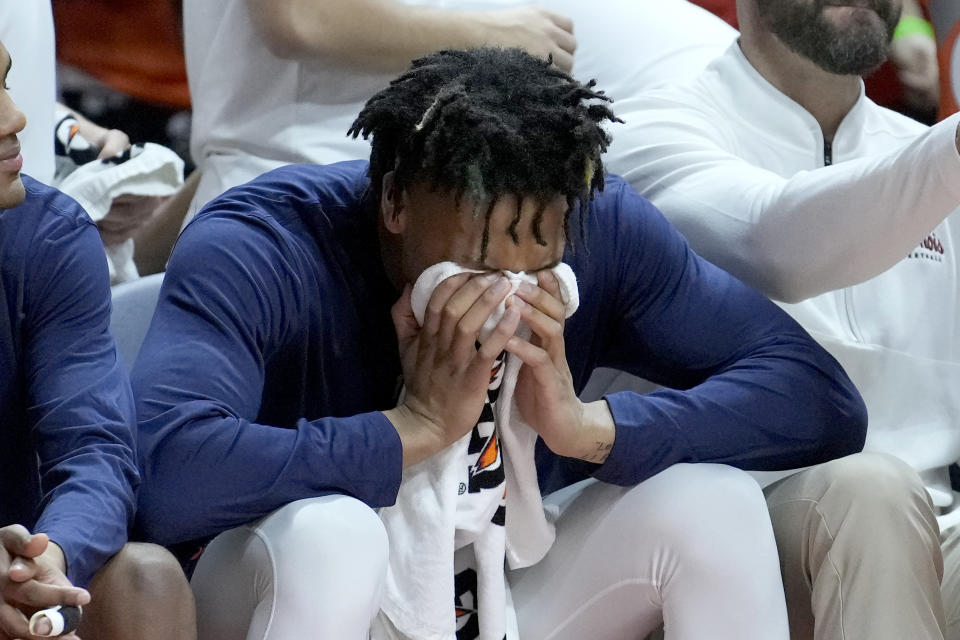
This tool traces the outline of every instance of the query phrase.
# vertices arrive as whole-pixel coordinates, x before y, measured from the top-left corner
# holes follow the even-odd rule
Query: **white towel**
[[[183,183],[183,161],[170,149],[153,143],[139,144],[112,158],[96,159],[96,151],[76,130],[75,122],[70,114],[58,114],[61,118],[56,131],[58,162],[58,171],[52,185],[76,200],[95,222],[102,220],[110,210],[114,200],[120,196],[141,196],[145,207],[156,208],[155,198],[172,196]],[[134,261],[134,240],[128,239],[123,242],[105,247],[112,284],[133,280],[139,277]],[[138,206],[133,198],[128,198],[130,206]]]
[[[379,511],[390,538],[390,559],[382,608],[371,629],[371,639],[455,640],[460,629],[460,637],[487,640],[515,639],[518,633],[504,569],[505,558],[513,569],[534,565],[547,553],[555,538],[552,517],[545,512],[538,487],[534,455],[537,434],[523,421],[512,399],[521,363],[515,356],[504,353],[492,372],[488,401],[475,429],[447,449],[404,471],[396,505]],[[416,319],[422,324],[425,308],[436,286],[446,278],[469,270],[449,261],[427,268],[414,285],[411,302]],[[559,281],[568,317],[578,308],[579,298],[575,276],[569,266],[560,263],[553,271]],[[485,324],[481,340],[493,330],[506,310],[502,302]],[[515,292],[521,281],[536,283],[536,274],[505,272]],[[516,334],[528,338],[530,329],[522,324]]]

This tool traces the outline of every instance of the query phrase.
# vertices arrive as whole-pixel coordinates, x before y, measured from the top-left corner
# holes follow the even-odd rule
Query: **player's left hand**
[[[566,359],[564,335],[565,313],[559,282],[551,270],[538,271],[538,286],[528,283],[522,284],[510,302],[519,308],[523,320],[530,327],[532,334],[530,340],[514,337],[507,342],[507,351],[519,357],[524,364],[519,373],[515,394],[517,405],[523,417],[532,428],[537,431],[551,450],[560,455],[577,457],[583,446],[579,441],[583,431],[583,405],[575,393],[572,376]]]

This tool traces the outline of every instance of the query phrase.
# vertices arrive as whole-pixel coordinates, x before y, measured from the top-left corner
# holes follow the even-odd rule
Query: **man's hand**
[[[478,337],[485,322],[511,289],[506,277],[493,274],[459,274],[441,282],[434,291],[427,306],[422,327],[417,324],[411,306],[409,285],[391,311],[397,332],[405,384],[405,397],[401,405],[384,413],[397,429],[402,442],[404,467],[417,463],[450,445],[472,429],[479,418],[489,386],[491,367],[517,329],[521,315],[516,308],[508,310],[492,334],[477,348]]]
[[[898,77],[905,90],[904,97],[911,107],[923,110],[935,109],[939,101],[939,71],[936,39],[921,7],[917,0],[903,0],[901,21],[894,33],[894,37],[890,45],[889,58],[897,69]],[[922,29],[915,28],[917,24],[924,25]]]
[[[130,140],[126,133],[116,129],[107,129],[91,121],[82,114],[62,104],[57,104],[58,111],[67,112],[76,119],[78,131],[80,135],[99,150],[98,158],[102,159],[112,157],[122,152],[131,146]]]
[[[577,42],[573,34],[573,22],[569,18],[543,9],[531,7],[523,7],[514,9],[494,11],[485,14],[486,21],[482,19],[487,25],[485,44],[506,47],[519,47],[531,54],[545,59],[552,55],[554,65],[569,74],[573,66],[573,56],[577,46]]]
[[[928,34],[915,33],[895,39],[890,45],[890,58],[896,67],[898,78],[906,90],[905,97],[912,107],[922,109],[932,109],[937,106],[939,99],[939,71],[936,40]]]
[[[128,194],[124,194],[114,198],[108,212],[97,224],[103,243],[108,246],[120,244],[133,236],[154,214],[162,204],[169,200],[170,196],[143,196]]]
[[[131,141],[126,133],[117,129],[106,129],[98,126],[99,131],[99,136],[94,143],[100,150],[98,156],[99,159],[110,158],[119,154],[131,147]]]
[[[0,528],[0,616],[0,640],[7,640],[33,638],[28,629],[28,619],[25,613],[58,605],[70,605],[81,606],[90,602],[90,595],[86,590],[72,586],[65,574],[65,561],[61,550],[43,534],[31,535],[27,529],[19,524]],[[63,638],[74,638],[70,635]]]
[[[116,129],[108,129],[94,123],[81,114],[73,112],[76,119],[79,132],[86,140],[99,149],[98,158],[103,159],[112,157],[121,153],[130,147],[131,143],[126,133]]]
[[[615,428],[612,417],[604,400],[586,404],[581,402],[575,392],[571,373],[566,359],[564,335],[565,309],[558,280],[551,271],[538,272],[538,287],[528,283],[521,284],[510,308],[519,308],[523,319],[531,329],[533,337],[528,341],[515,336],[508,341],[507,350],[521,359],[524,364],[520,370],[514,397],[521,414],[555,454],[600,463],[604,462],[614,444]]]

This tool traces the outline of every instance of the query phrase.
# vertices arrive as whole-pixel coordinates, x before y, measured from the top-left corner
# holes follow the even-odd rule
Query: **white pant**
[[[590,481],[547,497],[562,506],[555,545],[545,559],[532,568],[510,573],[510,580],[523,640],[554,639],[633,640],[643,638],[663,622],[668,640],[786,640],[789,636],[777,553],[763,495],[751,477],[727,466],[678,464],[632,489]],[[210,545],[198,564],[192,583],[197,599],[199,640],[365,639],[370,619],[374,616],[387,565],[387,536],[373,511],[350,497],[330,496],[291,503],[259,522],[220,534]]]
[[[215,538],[201,556],[191,581],[197,604],[199,637],[210,640],[271,639],[302,639],[306,638],[348,640],[366,637],[366,629],[379,608],[380,592],[387,567],[388,547],[386,533],[376,513],[357,499],[337,495],[297,501],[281,508],[260,521],[224,532]]]

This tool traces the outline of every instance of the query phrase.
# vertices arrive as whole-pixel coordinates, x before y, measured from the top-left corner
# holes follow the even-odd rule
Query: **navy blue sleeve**
[[[306,260],[273,220],[252,215],[217,215],[195,220],[184,231],[170,260],[154,318],[131,375],[137,403],[144,485],[139,495],[138,525],[149,538],[165,545],[209,536],[257,519],[294,500],[335,492],[351,495],[374,507],[393,504],[399,486],[402,462],[400,439],[392,425],[380,411],[345,417],[301,418],[293,429],[256,423],[265,381],[265,363],[276,350],[295,338],[306,304],[301,278]]]
[[[616,224],[607,229],[593,228],[608,253],[600,258],[596,250],[590,259],[605,261],[606,277],[617,287],[609,337],[600,355],[601,365],[624,369],[668,388],[644,396],[626,391],[605,396],[616,422],[616,441],[607,461],[594,473],[598,479],[621,485],[635,484],[678,462],[719,462],[750,470],[782,470],[814,464],[862,450],[867,422],[865,403],[839,364],[785,312],[745,284],[698,256],[655,208],[620,181],[610,181],[607,202],[614,202]]]
[[[109,331],[110,297],[108,269],[99,234],[90,219],[72,212],[57,218],[55,225],[42,229],[30,254],[26,277],[24,369],[30,402],[28,411],[32,440],[39,459],[42,493],[41,514],[34,531],[45,533],[63,549],[71,582],[85,587],[97,570],[126,543],[135,508],[135,490],[139,480],[134,453],[134,407],[128,379],[116,355],[114,340]]]

